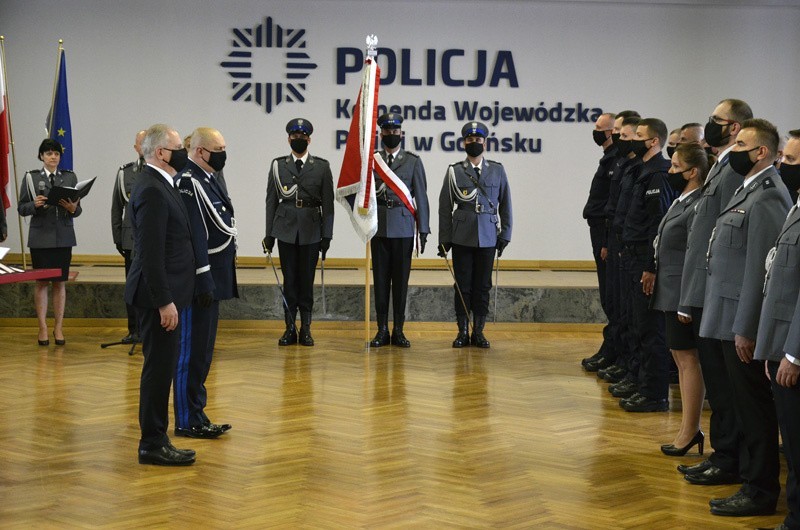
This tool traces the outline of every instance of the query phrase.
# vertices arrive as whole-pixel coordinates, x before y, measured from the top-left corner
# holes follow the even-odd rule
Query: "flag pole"
[[[370,268],[370,261],[371,253],[370,248],[371,244],[371,240],[368,240],[366,244],[365,267],[365,320],[364,325],[365,335],[365,346],[367,350],[369,350],[370,342]]]
[[[9,102],[10,98],[8,90],[5,49],[4,36],[0,34],[0,58],[2,59],[3,75],[3,92],[6,96],[5,107],[7,118],[8,127],[14,177],[14,191],[17,204],[19,204],[19,184],[16,161],[10,106]],[[25,242],[22,227],[23,222],[20,214],[18,212],[18,226],[23,269],[27,269],[27,259],[25,251]]]
[[[54,85],[53,90],[50,110],[50,114],[48,122],[47,133],[48,137],[51,137],[55,111],[54,107],[55,101],[58,82],[59,74],[61,66],[61,61],[63,46],[63,39],[59,39],[58,49],[57,54],[57,65],[55,73]]]

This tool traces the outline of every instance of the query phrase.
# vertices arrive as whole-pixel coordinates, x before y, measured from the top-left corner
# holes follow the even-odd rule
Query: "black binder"
[[[51,205],[57,205],[61,199],[66,199],[75,202],[77,199],[85,197],[89,192],[97,177],[92,178],[92,179],[79,182],[75,187],[53,186],[48,194],[46,204]]]

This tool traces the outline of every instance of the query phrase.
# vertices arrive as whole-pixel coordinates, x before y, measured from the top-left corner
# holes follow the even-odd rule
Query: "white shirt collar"
[[[684,192],[677,200],[680,202],[682,202],[688,197],[702,188],[698,187],[688,192]]]
[[[170,186],[174,187],[174,177],[162,169],[155,166],[149,163],[147,163],[147,165],[154,169],[162,175],[164,179],[168,182]]]
[[[744,181],[742,185],[743,188],[747,188],[748,185],[763,173],[767,170],[773,166],[769,165],[757,173],[746,179]]]
[[[304,166],[307,161],[309,155],[307,151],[306,152],[303,157],[299,158],[292,152],[292,155],[293,161],[302,160]]]

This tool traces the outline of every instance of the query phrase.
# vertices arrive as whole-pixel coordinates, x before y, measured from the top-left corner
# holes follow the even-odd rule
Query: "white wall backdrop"
[[[398,56],[397,79],[381,87],[380,104],[442,106],[444,120],[407,119],[404,125],[408,143],[412,136],[435,137],[431,151],[420,151],[428,174],[430,202],[436,204],[447,165],[464,157],[462,152],[445,152],[437,142],[443,133],[461,130],[454,102],[474,102],[492,107],[586,106],[612,112],[631,107],[646,116],[660,117],[671,129],[689,121],[704,122],[720,99],[733,96],[748,101],[757,116],[772,120],[782,132],[800,127],[800,106],[796,95],[800,80],[800,8],[774,1],[748,6],[645,2],[432,1],[330,0],[284,2],[248,0],[209,1],[3,0],[0,4],[0,34],[5,35],[8,84],[19,175],[40,165],[36,156],[52,94],[58,38],[65,40],[76,174],[81,178],[99,177],[76,224],[79,254],[114,254],[110,231],[110,200],[116,168],[136,157],[131,145],[136,131],[157,122],[170,123],[184,136],[201,124],[221,129],[229,147],[226,174],[240,229],[239,251],[242,256],[259,256],[264,229],[264,200],[267,169],[272,158],[289,153],[284,124],[293,117],[305,117],[314,123],[311,153],[329,159],[336,180],[344,149],[336,147],[336,131],[348,129],[349,119],[337,114],[337,100],[355,100],[360,75],[346,74],[344,85],[337,84],[337,49],[349,46],[363,51],[365,35],[373,33]],[[501,121],[491,128],[498,138],[517,136],[541,140],[541,153],[505,152],[488,154],[507,168],[513,193],[515,223],[512,243],[504,256],[514,259],[591,259],[588,231],[580,216],[600,151],[591,140],[592,124],[547,121]],[[316,66],[305,81],[304,102],[282,102],[267,112],[253,102],[233,101],[232,78],[221,64],[232,50],[233,29],[258,26],[268,17],[283,28],[304,29],[305,48],[252,48],[252,81],[287,83],[286,52],[305,52]],[[446,86],[441,63],[449,64],[452,80],[475,80],[478,58],[485,51],[490,72],[500,51],[507,51],[504,72],[516,74],[518,88],[502,78],[497,86]],[[332,257],[362,257],[363,251],[341,206],[337,205]],[[17,221],[12,208],[7,245],[19,252]],[[412,78],[423,78],[421,87],[404,85],[400,79],[404,64]],[[435,57],[433,86],[426,81],[430,53]],[[432,224],[434,242],[438,227],[435,205]],[[408,49],[408,65],[401,60],[402,49]]]

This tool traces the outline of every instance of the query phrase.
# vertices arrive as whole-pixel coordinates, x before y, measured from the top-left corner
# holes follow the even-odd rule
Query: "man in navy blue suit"
[[[187,164],[187,154],[176,131],[167,125],[157,124],[149,128],[142,143],[142,152],[146,162],[130,200],[134,238],[133,262],[126,281],[125,296],[126,303],[136,306],[140,322],[144,361],[141,374],[139,417],[141,432],[138,454],[139,463],[162,465],[191,465],[195,460],[195,451],[176,449],[171,443],[167,434],[169,395],[180,344],[180,328],[179,311],[191,304],[194,292],[195,262],[188,213],[173,183],[174,175]]]
[[[173,391],[176,435],[197,438],[216,438],[231,428],[230,424],[216,425],[203,412],[207,402],[207,392],[204,385],[211,365],[219,316],[219,301],[238,297],[235,265],[237,232],[231,200],[215,174],[223,169],[226,159],[226,147],[224,137],[215,129],[203,127],[195,130],[191,136],[189,162],[176,178],[176,184],[189,214],[197,271],[194,303],[182,310],[180,316],[183,329],[180,353],[176,369]]]

